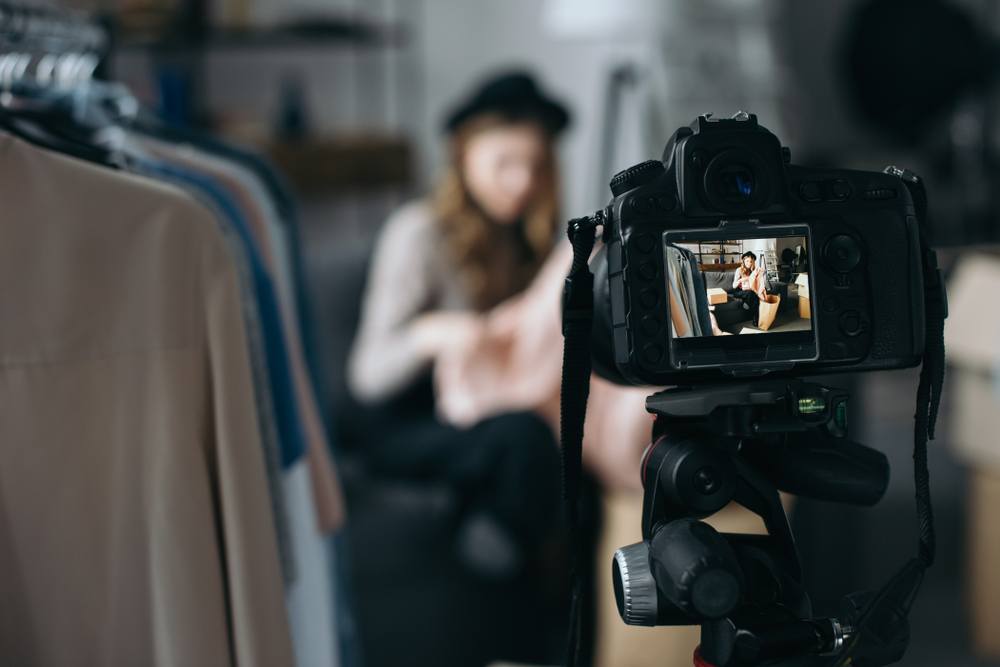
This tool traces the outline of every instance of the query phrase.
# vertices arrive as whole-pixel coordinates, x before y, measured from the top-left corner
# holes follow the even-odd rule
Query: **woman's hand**
[[[435,360],[444,352],[458,348],[465,348],[475,343],[481,336],[485,323],[483,317],[475,313],[463,312],[436,311],[422,315],[415,319],[411,325],[411,333],[422,353]]]
[[[434,368],[434,377],[437,412],[442,421],[461,427],[470,426],[492,414],[499,412],[497,402],[502,406],[505,394],[513,379],[511,375],[511,353],[512,341],[509,335],[496,335],[484,325],[472,336],[461,343],[447,347],[438,354]]]

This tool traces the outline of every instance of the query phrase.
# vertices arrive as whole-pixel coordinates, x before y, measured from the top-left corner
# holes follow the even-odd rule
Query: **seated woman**
[[[479,575],[505,577],[516,574],[527,555],[549,534],[559,508],[559,453],[551,427],[533,411],[507,411],[459,427],[441,422],[431,379],[442,356],[463,349],[474,355],[491,353],[476,347],[485,324],[483,313],[526,288],[551,252],[559,223],[555,141],[569,121],[565,107],[543,94],[529,75],[515,71],[487,82],[446,120],[451,162],[431,197],[404,206],[388,220],[377,245],[363,303],[362,320],[349,363],[348,382],[358,400],[379,407],[366,453],[377,472],[444,480],[458,488],[466,505],[456,542],[460,559]]]
[[[736,268],[732,285],[733,291],[732,296],[743,302],[743,307],[751,312],[754,326],[758,325],[759,309],[759,303],[766,297],[764,272],[756,264],[756,255],[751,251],[746,251],[741,257],[741,264]]]

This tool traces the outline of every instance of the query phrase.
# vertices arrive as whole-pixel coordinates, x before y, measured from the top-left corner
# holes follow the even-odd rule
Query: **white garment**
[[[320,534],[312,494],[310,476],[306,460],[301,458],[284,472],[285,501],[289,516],[288,529],[296,578],[286,590],[286,596],[296,663],[300,667],[338,667],[340,660],[336,619],[334,615],[332,576],[333,569],[329,557],[332,552],[326,545],[327,537]]]

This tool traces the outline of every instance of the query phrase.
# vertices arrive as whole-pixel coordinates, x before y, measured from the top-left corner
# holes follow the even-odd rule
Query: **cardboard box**
[[[1000,659],[1000,568],[1000,532],[996,520],[996,509],[1000,504],[1000,468],[991,469],[972,470],[968,496],[968,522],[966,544],[969,562],[965,570],[965,592],[970,614],[971,636],[974,654],[987,661]]]
[[[810,297],[808,275],[807,273],[799,273],[793,283],[797,285],[798,295],[807,299]]]
[[[714,305],[727,303],[728,299],[728,295],[724,289],[720,288],[708,288],[707,291],[708,301],[710,305]]]
[[[811,304],[808,295],[804,296],[800,293],[798,301],[798,305],[799,317],[803,319],[809,319],[811,316]]]

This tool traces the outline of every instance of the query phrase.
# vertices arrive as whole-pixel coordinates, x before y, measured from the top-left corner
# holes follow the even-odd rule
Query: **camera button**
[[[656,277],[658,272],[656,265],[653,262],[647,261],[639,264],[638,269],[638,276],[644,280],[651,281]]]
[[[848,273],[858,265],[861,259],[861,250],[857,243],[851,236],[844,234],[839,234],[829,239],[825,245],[823,255],[825,262],[835,271],[839,273]]]
[[[823,197],[821,188],[819,182],[805,182],[800,184],[799,189],[799,194],[802,199],[807,202],[814,203],[822,201]]]
[[[648,253],[652,251],[656,245],[656,241],[652,234],[646,233],[642,233],[636,236],[635,243],[639,250],[644,253]]]
[[[651,209],[651,201],[640,197],[636,197],[630,200],[630,207],[638,213],[648,213]]]
[[[648,315],[643,317],[640,322],[640,327],[643,333],[648,337],[652,337],[658,334],[662,328],[662,323],[659,318]]]
[[[875,188],[866,190],[863,192],[862,197],[867,200],[887,200],[897,198],[897,190],[890,188]]]
[[[864,330],[864,323],[860,313],[855,310],[850,310],[841,314],[839,320],[839,326],[842,333],[852,337],[861,334]]]
[[[650,310],[658,304],[659,299],[659,295],[655,290],[647,288],[641,291],[639,297],[640,303],[645,310]]]
[[[663,348],[661,345],[653,343],[648,343],[643,346],[643,358],[650,364],[657,364],[663,359]]]
[[[845,179],[835,179],[830,185],[831,201],[845,201],[850,198],[851,192],[852,192],[850,184]]]

